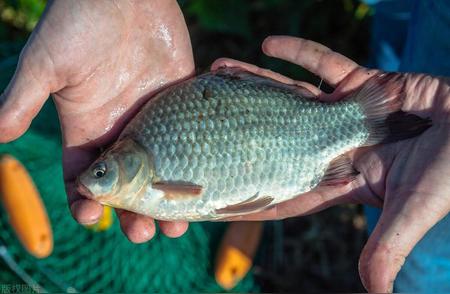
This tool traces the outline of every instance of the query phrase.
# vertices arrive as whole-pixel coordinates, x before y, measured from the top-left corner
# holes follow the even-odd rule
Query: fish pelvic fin
[[[398,73],[385,73],[373,77],[367,81],[359,91],[351,98],[357,101],[361,106],[366,116],[366,125],[369,130],[369,136],[364,145],[369,146],[382,143],[390,143],[414,137],[419,135],[428,129],[432,124],[431,119],[427,118],[423,118],[414,114],[403,112],[401,109],[406,94],[404,87],[406,79],[404,76]]]
[[[266,208],[273,202],[274,198],[269,196],[259,196],[259,193],[242,202],[224,207],[225,208],[215,209],[215,213],[221,217],[224,216],[231,216],[251,213],[260,211]]]
[[[353,167],[351,159],[345,154],[343,154],[332,160],[329,165],[319,185],[322,186],[327,186],[340,185],[349,183],[355,179],[360,173]]]

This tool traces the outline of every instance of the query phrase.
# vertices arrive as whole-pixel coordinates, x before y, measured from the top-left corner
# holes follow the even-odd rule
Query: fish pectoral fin
[[[173,200],[174,199],[183,199],[202,196],[203,192],[203,187],[199,185],[193,183],[181,181],[159,181],[152,184],[152,188],[165,192],[165,198]]]
[[[344,154],[337,157],[331,161],[319,185],[324,186],[328,186],[346,184],[354,180],[359,173],[353,166],[350,158],[345,154]]]
[[[215,213],[219,215],[237,215],[247,213],[256,212],[267,208],[274,199],[273,197],[267,196],[258,197],[258,194],[257,194],[242,202],[224,207],[225,208],[215,209]]]

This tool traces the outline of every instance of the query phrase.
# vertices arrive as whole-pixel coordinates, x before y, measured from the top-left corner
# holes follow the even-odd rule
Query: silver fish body
[[[131,140],[140,151],[148,155],[150,173],[144,174],[145,180],[140,180],[139,192],[122,191],[103,195],[97,199],[106,204],[165,220],[209,220],[259,211],[277,203],[291,199],[318,186],[335,158],[355,148],[380,142],[385,135],[371,136],[380,120],[376,113],[372,119],[363,100],[353,97],[336,103],[326,103],[318,101],[308,91],[235,69],[227,69],[202,75],[165,90],[149,101],[124,130],[115,145]],[[370,85],[362,95],[373,96],[375,85]],[[379,106],[386,107],[386,102],[378,102]],[[121,149],[113,146],[113,150]]]

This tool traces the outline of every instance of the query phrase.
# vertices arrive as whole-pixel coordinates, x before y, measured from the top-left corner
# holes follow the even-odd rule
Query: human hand
[[[136,1],[120,0],[113,1],[67,0],[49,1],[45,12],[22,52],[15,75],[0,99],[0,142],[7,142],[15,139],[25,132],[49,95],[53,96],[60,120],[63,140],[63,168],[69,204],[74,218],[83,225],[97,222],[102,213],[102,206],[98,203],[84,198],[75,190],[75,177],[97,157],[99,148],[112,142],[127,122],[152,93],[168,85],[193,74],[194,65],[188,32],[181,12],[175,0]],[[134,242],[143,242],[151,239],[155,232],[155,224],[151,218],[124,211],[117,210],[123,232]],[[171,237],[179,236],[187,230],[187,223],[158,222],[162,232]]]
[[[399,73],[404,79],[404,88],[406,96],[402,106],[403,111],[431,118],[433,125],[423,134],[415,138],[390,144],[355,150],[349,153],[355,167],[360,173],[356,180],[348,184],[334,187],[319,187],[294,199],[281,203],[266,211],[232,219],[235,220],[257,220],[280,219],[300,215],[310,214],[334,205],[344,203],[362,203],[382,207],[382,214],[360,257],[359,269],[361,278],[366,289],[371,292],[387,292],[392,290],[394,280],[407,256],[424,234],[450,211],[450,130],[450,79],[421,74]],[[212,70],[222,66],[238,66],[261,75],[267,76],[285,83],[298,85],[308,89],[324,101],[333,101],[341,99],[349,92],[359,87],[371,77],[381,73],[360,66],[349,59],[315,42],[291,37],[268,37],[261,46],[266,55],[290,61],[303,67],[322,78],[336,89],[330,94],[324,93],[313,85],[296,81],[264,69],[237,61],[228,59],[219,59],[212,66]]]

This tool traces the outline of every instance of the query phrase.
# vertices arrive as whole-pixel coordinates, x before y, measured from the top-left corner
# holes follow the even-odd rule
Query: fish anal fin
[[[353,166],[350,158],[345,154],[339,156],[331,161],[319,185],[323,186],[342,185],[347,184],[353,181],[359,173]]]
[[[166,194],[164,197],[171,200],[181,199],[185,199],[202,196],[203,192],[203,187],[199,185],[193,183],[181,181],[159,181],[152,184],[152,188],[162,191]]]
[[[257,194],[242,202],[235,204],[226,206],[226,207],[215,210],[216,214],[221,215],[236,215],[254,212],[262,210],[266,208],[270,205],[274,199],[273,197],[267,196],[258,197],[258,194]]]

